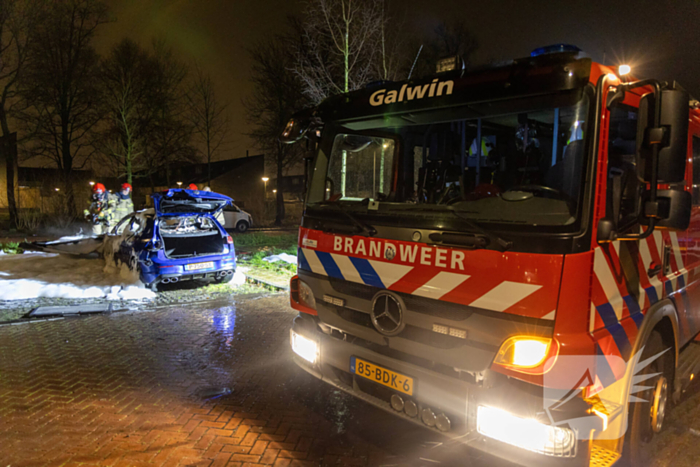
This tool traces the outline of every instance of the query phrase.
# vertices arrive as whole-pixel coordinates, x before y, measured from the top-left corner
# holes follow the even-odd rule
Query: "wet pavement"
[[[165,305],[144,310],[0,327],[0,466],[129,466],[360,465],[416,465],[503,466],[507,464],[464,447],[447,443],[443,437],[391,416],[314,379],[292,363],[287,332],[296,313],[288,307],[286,294],[254,295],[196,305]],[[659,465],[697,466],[700,444],[692,429],[700,428],[699,394],[691,394],[682,404],[680,415],[659,441]]]

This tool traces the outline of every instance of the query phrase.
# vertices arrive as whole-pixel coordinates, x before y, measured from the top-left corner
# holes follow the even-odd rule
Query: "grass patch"
[[[8,242],[6,243],[0,243],[0,250],[1,250],[6,254],[20,254],[24,252],[24,250],[19,247],[19,243],[17,242]]]
[[[251,232],[244,234],[239,234],[234,236],[234,246],[238,249],[254,249],[264,247],[275,247],[284,249],[297,246],[298,234],[296,233],[273,234],[260,232]],[[295,252],[290,254],[296,254]]]
[[[297,255],[297,250],[295,246],[289,246],[285,248],[276,248],[278,247],[265,248],[258,251],[250,256],[243,257],[238,262],[239,264],[256,268],[279,272],[287,272],[296,273],[297,264],[290,264],[283,261],[272,262],[264,261],[263,259],[269,256],[284,253],[292,255]]]

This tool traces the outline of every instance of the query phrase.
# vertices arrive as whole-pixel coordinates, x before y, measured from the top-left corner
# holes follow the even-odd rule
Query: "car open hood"
[[[233,200],[229,197],[214,192],[183,189],[171,189],[167,191],[152,194],[154,205],[157,215],[161,216],[163,215],[167,216],[172,215],[178,216],[185,215],[208,214],[214,215],[221,211],[225,206],[231,204]]]

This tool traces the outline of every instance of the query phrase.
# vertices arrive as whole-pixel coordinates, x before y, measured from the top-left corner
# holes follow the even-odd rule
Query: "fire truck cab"
[[[562,45],[535,50],[530,56],[499,67],[465,72],[459,58],[442,61],[435,76],[415,80],[373,83],[360,90],[332,97],[292,118],[280,138],[288,144],[306,138],[315,149],[298,246],[298,275],[291,280],[291,306],[299,311],[289,335],[296,363],[317,378],[395,415],[521,465],[610,466],[619,463],[645,465],[656,433],[663,429],[666,413],[700,369],[700,247],[700,112],[695,101],[676,83],[634,79],[617,69],[593,62],[574,47]]]

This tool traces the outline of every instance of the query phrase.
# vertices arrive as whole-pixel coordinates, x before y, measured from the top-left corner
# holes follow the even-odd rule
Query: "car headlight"
[[[550,353],[553,343],[552,338],[547,338],[528,336],[515,336],[505,340],[495,358],[494,362],[503,366],[526,369],[538,367],[543,363]]]
[[[575,455],[575,446],[576,438],[574,433],[571,429],[543,424],[533,419],[520,418],[504,410],[483,406],[479,406],[477,410],[477,431],[483,435],[505,443],[535,452],[560,457],[570,457]]]
[[[313,292],[309,286],[303,281],[299,279],[299,303],[305,306],[315,310],[316,306],[315,300]]]
[[[290,337],[292,349],[296,354],[313,365],[317,362],[319,355],[319,346],[316,341],[305,337],[292,330]]]

